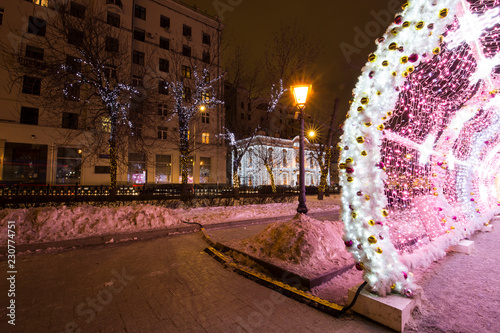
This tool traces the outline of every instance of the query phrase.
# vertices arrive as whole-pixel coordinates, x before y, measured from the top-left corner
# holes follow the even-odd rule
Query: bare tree
[[[318,162],[320,169],[320,183],[318,187],[318,199],[323,201],[323,196],[328,185],[327,180],[330,169],[330,165],[332,160],[332,141],[334,136],[341,130],[340,128],[336,129],[334,127],[336,117],[338,110],[339,99],[335,98],[334,104],[333,111],[331,115],[330,125],[328,128],[328,133],[324,141],[318,142],[317,141],[314,145],[310,145],[310,148],[314,157]]]
[[[311,81],[315,74],[312,67],[324,48],[319,40],[312,38],[299,27],[297,20],[291,25],[282,25],[279,30],[275,33],[271,41],[266,42],[266,50],[264,56],[264,64],[266,71],[266,77],[264,80],[264,84],[270,92],[270,100],[268,108],[268,112],[273,112],[276,106],[288,90],[291,84],[302,81]]]
[[[145,53],[135,54],[131,59],[130,46],[132,35],[118,23],[110,21],[102,7],[90,5],[90,1],[85,2],[85,6],[62,0],[50,2],[44,13],[44,17],[31,17],[28,26],[28,34],[24,31],[11,31],[11,45],[2,45],[2,65],[9,70],[10,89],[20,85],[23,91],[28,89],[29,94],[21,94],[28,102],[41,108],[49,125],[57,129],[52,132],[61,140],[65,139],[70,142],[78,138],[78,143],[82,145],[86,152],[86,157],[90,159],[109,154],[110,174],[110,194],[116,194],[118,167],[124,165],[128,151],[135,148],[142,152],[148,144],[141,134],[141,125],[145,127],[152,118],[149,112],[152,99],[148,89],[142,89],[135,84],[131,72],[132,60],[141,67],[137,70],[142,78],[150,69],[146,66]],[[61,114],[63,118],[61,127]]]
[[[265,167],[269,177],[272,190],[273,193],[276,193],[276,187],[275,183],[274,172],[280,165],[283,160],[283,150],[279,148],[278,139],[268,137],[256,136],[255,139],[257,141],[257,145],[253,146],[252,153],[258,162]]]

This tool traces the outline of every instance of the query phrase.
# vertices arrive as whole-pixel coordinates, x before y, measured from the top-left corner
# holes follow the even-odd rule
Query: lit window
[[[32,1],[34,4],[46,7],[48,7],[48,4],[49,0],[32,0]]]
[[[111,121],[109,116],[103,116],[101,119],[101,127],[102,131],[107,132],[105,133],[110,133],[111,131]]]
[[[208,92],[202,92],[201,95],[201,100],[204,101],[209,101],[210,99],[210,93]]]
[[[182,65],[181,69],[182,73],[182,77],[187,78],[191,78],[191,68],[188,66],[186,66]]]
[[[210,137],[209,133],[202,133],[202,143],[207,144],[209,144],[209,135]]]

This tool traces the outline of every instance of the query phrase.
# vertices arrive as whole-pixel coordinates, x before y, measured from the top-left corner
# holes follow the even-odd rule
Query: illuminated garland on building
[[[403,12],[397,15],[384,36],[377,40],[377,50],[370,55],[353,93],[353,100],[346,120],[340,146],[340,182],[343,187],[342,198],[345,243],[373,292],[383,295],[392,291],[411,296],[414,288],[410,269],[428,264],[444,255],[447,248],[486,223],[499,210],[500,200],[499,148],[500,144],[500,96],[495,96],[500,78],[495,69],[500,63],[500,0],[416,0],[403,5]]]

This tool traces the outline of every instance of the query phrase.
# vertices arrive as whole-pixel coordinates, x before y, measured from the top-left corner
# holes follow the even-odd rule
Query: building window
[[[128,182],[132,184],[145,184],[147,179],[146,174],[146,161],[145,154],[139,153],[129,153],[128,160]]]
[[[284,149],[283,148],[282,155],[283,153],[282,166],[284,167],[288,167],[287,155],[287,151]]]
[[[0,25],[2,25],[3,21],[4,9],[2,8],[0,8]]]
[[[69,148],[59,147],[57,150],[57,157],[56,180],[56,184],[75,184],[80,182],[82,161],[82,155],[81,157],[82,150],[75,148]]]
[[[34,77],[30,76],[24,76],[23,78],[23,82],[22,93],[37,95],[40,95],[41,85],[41,79],[39,78]]]
[[[112,26],[117,27],[121,26],[120,25],[120,15],[117,14],[109,11],[107,13],[107,23]]]
[[[134,75],[132,81],[132,85],[135,87],[142,87],[143,85],[143,81],[142,77]]]
[[[210,35],[206,33],[203,33],[202,38],[202,43],[208,45],[210,45]]]
[[[250,122],[251,118],[251,114],[248,114],[248,119]]]
[[[144,42],[145,40],[145,30],[140,29],[136,28],[135,28],[133,33],[133,37],[136,41],[137,40]]]
[[[109,116],[102,116],[101,119],[101,129],[102,131],[107,133],[111,133],[111,120]]]
[[[143,7],[138,5],[135,5],[135,17],[139,18],[143,20],[146,20],[146,8]]]
[[[144,66],[144,62],[145,54],[142,52],[137,51],[133,51],[133,63],[139,65]]]
[[[69,14],[72,16],[82,19],[85,17],[85,12],[86,8],[84,5],[73,2],[71,2],[70,5],[70,9]]]
[[[161,116],[165,116],[165,118],[168,114],[168,105],[166,104],[159,103],[158,106],[158,115]]]
[[[142,137],[142,124],[137,122],[133,124],[132,129],[132,136],[138,137]]]
[[[202,57],[202,61],[208,64],[210,63],[210,53],[208,52],[203,52]]]
[[[158,92],[159,94],[168,95],[168,85],[166,81],[160,80],[158,86]]]
[[[210,182],[211,166],[211,158],[209,157],[201,157],[200,160],[200,183],[206,183]]]
[[[189,87],[184,87],[183,90],[182,94],[182,98],[185,102],[189,102],[191,99],[191,88]]]
[[[240,114],[241,120],[244,120],[244,113],[242,113]]]
[[[168,129],[167,127],[158,127],[158,132],[157,130],[158,135],[158,139],[165,140],[167,139],[167,135]]]
[[[44,7],[48,7],[48,4],[49,0],[26,0],[29,1],[37,5],[44,6]]]
[[[109,81],[112,79],[116,79],[117,77],[117,73],[116,66],[110,65],[106,65],[105,64],[103,73],[107,81]]]
[[[80,97],[80,86],[77,84],[70,84],[72,85],[67,85],[63,90],[64,95],[65,99],[72,101],[78,101]]]
[[[210,119],[209,117],[209,113],[207,112],[203,112],[202,111],[201,116],[202,123],[209,124]]]
[[[79,59],[71,56],[67,56],[66,61],[66,70],[73,73],[77,73],[81,71],[81,67],[82,67],[81,63]]]
[[[191,57],[191,47],[187,46],[188,45],[183,45],[182,50],[182,52],[183,56],[190,57]]]
[[[162,37],[160,37],[159,46],[160,48],[164,49],[169,50],[169,39]]]
[[[181,68],[182,76],[182,77],[187,78],[191,78],[191,68],[189,66],[185,66],[183,64]]]
[[[209,137],[210,137],[209,133],[202,133],[202,143],[207,144],[209,144]]]
[[[170,26],[170,18],[162,15],[160,15],[160,27],[165,28],[167,29],[165,30],[169,30]]]
[[[201,95],[201,100],[204,101],[209,101],[210,99],[210,93],[208,92],[202,92]]]
[[[41,48],[36,47],[29,45],[27,45],[26,48],[25,56],[31,58],[39,60],[43,60],[44,54],[44,50]]]
[[[46,21],[42,19],[32,16],[30,16],[29,19],[28,29],[28,33],[34,34],[40,36],[45,36],[46,32]]]
[[[165,59],[161,58],[159,58],[159,70],[163,72],[169,72],[169,61]]]
[[[97,174],[110,174],[110,166],[95,166],[94,169],[94,173]]]
[[[248,167],[251,167],[252,166],[253,156],[253,149],[250,148],[248,151]]]
[[[156,165],[155,182],[158,183],[171,183],[172,179],[172,170],[171,155],[156,155]]]
[[[248,111],[251,111],[252,109],[250,101],[248,104]]]
[[[190,39],[192,35],[191,28],[191,27],[187,25],[183,25],[183,36],[188,37],[186,38]]]
[[[84,32],[81,31],[76,29],[70,28],[68,31],[68,44],[79,46],[83,45],[84,41]]]
[[[20,123],[23,124],[38,125],[38,120],[39,110],[38,108],[26,107],[21,107],[20,118]]]
[[[108,36],[106,36],[105,45],[105,50],[108,52],[118,53],[119,51],[119,39]]]
[[[106,0],[106,4],[113,4],[121,8],[123,7],[122,2],[121,0]]]

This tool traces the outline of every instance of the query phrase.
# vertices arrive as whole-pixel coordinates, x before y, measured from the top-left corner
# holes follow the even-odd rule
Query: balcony
[[[120,0],[106,0],[106,4],[111,6],[115,7],[121,11],[122,11],[123,7],[122,1]]]
[[[42,68],[44,64],[43,61],[38,60],[33,58],[28,57],[24,57],[20,56],[18,60],[20,64],[24,66],[31,67]]]

